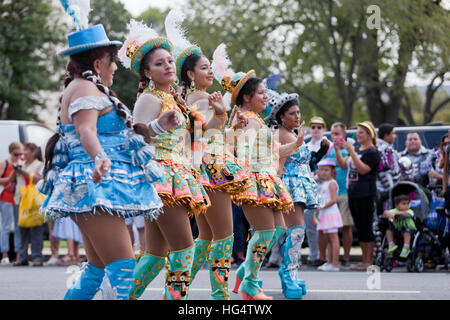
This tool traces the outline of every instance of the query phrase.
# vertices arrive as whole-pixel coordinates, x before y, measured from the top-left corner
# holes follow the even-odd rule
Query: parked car
[[[395,149],[400,152],[406,148],[405,145],[406,136],[408,132],[417,131],[421,138],[423,146],[429,149],[438,148],[439,146],[441,137],[449,132],[450,128],[450,125],[434,125],[430,126],[415,126],[397,127],[394,129],[397,136],[394,146]],[[352,137],[356,142],[356,128],[353,127],[347,130],[347,137]],[[331,141],[331,133],[328,131],[323,134]],[[307,142],[312,138],[308,133],[305,138],[305,142]]]
[[[9,154],[8,149],[9,144],[14,141],[25,142],[30,142],[34,143],[40,147],[43,154],[44,154],[46,144],[48,139],[55,133],[45,125],[39,122],[27,121],[5,120],[0,120],[0,137],[2,137],[0,147],[0,160],[9,158]]]

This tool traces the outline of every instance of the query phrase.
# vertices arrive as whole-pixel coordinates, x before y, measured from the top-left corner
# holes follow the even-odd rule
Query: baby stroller
[[[411,251],[411,256],[415,262],[407,265],[408,272],[416,271],[421,273],[425,268],[425,263],[428,262],[435,266],[443,264],[445,269],[448,269],[449,259],[450,231],[450,213],[445,211],[444,206],[444,199],[436,196],[441,191],[440,186],[432,185],[429,187],[433,195],[432,201],[430,207],[430,212],[427,218],[425,226],[415,235]]]
[[[376,241],[374,251],[374,263],[379,266],[381,271],[386,270],[384,271],[391,272],[394,266],[406,262],[407,268],[414,268],[416,262],[417,254],[414,250],[413,245],[413,238],[415,241],[417,235],[425,226],[429,210],[429,206],[430,200],[419,185],[409,181],[398,181],[389,192],[388,206],[393,209],[394,205],[394,198],[399,195],[408,195],[410,199],[410,208],[414,213],[413,219],[417,229],[415,236],[411,238],[410,253],[406,259],[399,256],[399,250],[389,254],[388,251],[388,243],[386,234],[389,224],[388,219],[382,216],[378,217],[378,222],[375,228]],[[394,234],[394,240],[400,249],[403,245],[403,237],[399,237]]]

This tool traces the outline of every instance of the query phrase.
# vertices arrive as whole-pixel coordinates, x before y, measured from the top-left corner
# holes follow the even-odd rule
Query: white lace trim
[[[68,115],[71,122],[73,122],[72,116],[77,112],[83,110],[95,109],[101,111],[108,107],[113,106],[113,103],[109,99],[105,97],[95,96],[85,96],[77,99],[69,105],[68,111]]]

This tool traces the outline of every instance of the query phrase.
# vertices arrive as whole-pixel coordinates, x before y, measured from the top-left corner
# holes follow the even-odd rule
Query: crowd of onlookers
[[[330,125],[331,141],[324,136],[327,127],[325,121],[319,117],[313,117],[309,123],[309,131],[311,138],[307,144],[311,152],[317,152],[326,140],[328,151],[322,156],[322,160],[329,159],[327,163],[332,169],[332,178],[337,184],[335,202],[342,217],[341,240],[343,251],[340,267],[345,268],[350,267],[350,256],[353,240],[353,229],[356,229],[359,243],[363,256],[362,262],[353,269],[364,270],[372,263],[373,257],[374,236],[372,228],[374,213],[383,214],[384,209],[383,204],[390,189],[397,182],[401,180],[411,181],[426,188],[429,184],[442,185],[444,190],[439,196],[443,197],[449,181],[448,168],[448,157],[450,141],[450,133],[442,136],[439,147],[431,150],[423,147],[419,132],[412,131],[406,134],[405,149],[399,152],[394,149],[396,135],[393,124],[380,124],[377,134],[374,126],[368,121],[358,123],[355,137],[347,137],[347,127],[341,122]],[[13,142],[8,146],[10,155],[8,159],[0,159],[0,248],[2,255],[1,264],[42,266],[44,262],[43,252],[44,230],[48,230],[51,257],[44,264],[55,265],[69,265],[79,263],[85,259],[78,252],[83,239],[77,226],[70,218],[60,219],[54,222],[45,222],[39,226],[28,228],[18,226],[19,208],[22,195],[20,190],[31,182],[35,185],[42,177],[43,158],[40,148],[32,143]],[[318,228],[320,210],[305,210],[306,235],[309,252],[306,263],[311,266],[320,267],[327,264],[327,257],[335,245],[326,231]],[[244,261],[246,238],[250,227],[241,209],[233,203],[234,241],[233,264],[238,265]],[[143,239],[143,222],[138,219],[126,219],[132,240],[142,250],[144,246]],[[266,267],[278,267],[281,263],[280,249],[283,244],[283,237],[272,250],[266,262]],[[10,262],[10,231],[12,227],[14,232],[14,245],[15,259]],[[67,254],[60,258],[59,251],[61,239],[67,242]],[[322,183],[317,166],[311,166],[313,174],[320,185]],[[31,260],[28,254],[31,244]],[[193,222],[193,231],[195,236],[195,222]]]

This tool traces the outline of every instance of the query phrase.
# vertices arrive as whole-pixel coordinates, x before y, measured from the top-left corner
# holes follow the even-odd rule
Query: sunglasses
[[[313,129],[319,129],[319,130],[323,128],[323,127],[319,125],[319,126],[312,125],[310,128]]]
[[[16,157],[22,156],[24,154],[22,153],[14,153],[12,154]]]

